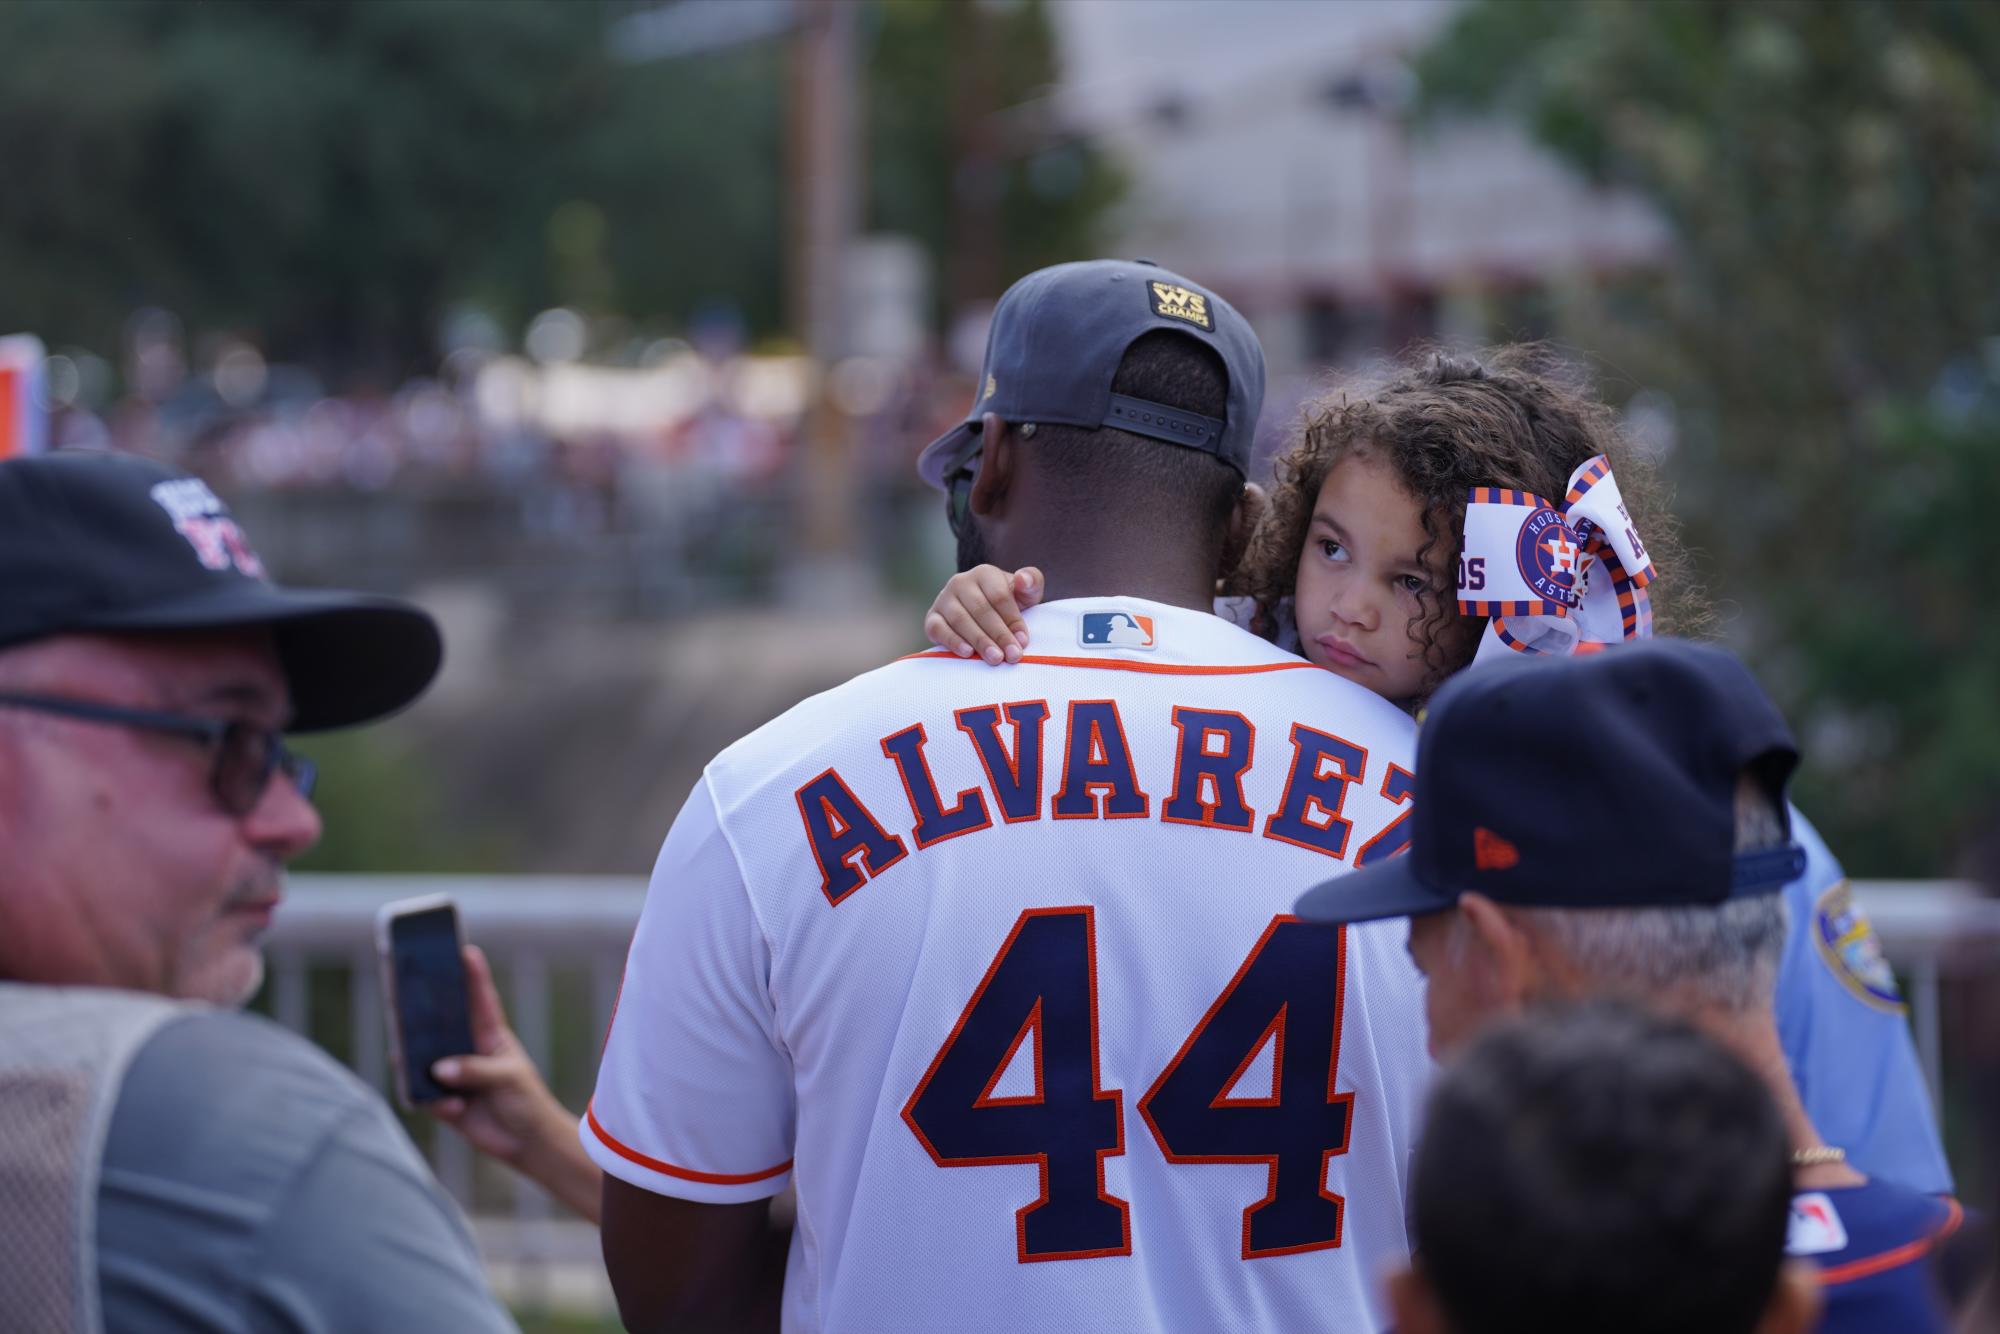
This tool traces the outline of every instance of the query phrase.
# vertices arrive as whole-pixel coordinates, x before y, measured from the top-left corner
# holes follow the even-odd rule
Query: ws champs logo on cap
[[[1157,316],[1182,320],[1206,330],[1213,328],[1205,295],[1183,286],[1154,280],[1149,285],[1149,297],[1153,311]]]

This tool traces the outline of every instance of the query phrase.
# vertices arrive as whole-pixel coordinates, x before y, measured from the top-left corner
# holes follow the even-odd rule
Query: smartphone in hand
[[[397,1099],[406,1109],[454,1095],[431,1077],[430,1066],[440,1058],[474,1052],[469,1012],[469,995],[456,908],[449,896],[430,895],[385,904],[376,917],[376,932],[387,1011],[391,1056]]]

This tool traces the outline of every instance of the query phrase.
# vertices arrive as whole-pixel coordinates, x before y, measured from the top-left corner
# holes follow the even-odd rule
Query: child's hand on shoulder
[[[1030,640],[1021,612],[1037,603],[1046,590],[1040,570],[1027,566],[1011,574],[993,565],[984,564],[951,577],[925,617],[924,632],[933,643],[968,659],[976,654],[991,665],[1019,662]]]

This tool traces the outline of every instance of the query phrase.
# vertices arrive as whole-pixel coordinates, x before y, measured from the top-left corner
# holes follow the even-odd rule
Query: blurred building
[[[1133,183],[1117,224],[1115,251],[1154,259],[1222,289],[1253,320],[1266,346],[1275,388],[1318,370],[1394,350],[1415,338],[1474,339],[1538,334],[1537,296],[1546,286],[1657,265],[1669,242],[1662,222],[1635,196],[1592,189],[1511,125],[1481,120],[1412,128],[1408,118],[1417,89],[1407,63],[1450,17],[1457,0],[1344,0],[1340,3],[1246,0],[1215,4],[1071,0],[1051,8],[1063,43],[1064,83],[1055,95],[1057,117],[1114,151]]]

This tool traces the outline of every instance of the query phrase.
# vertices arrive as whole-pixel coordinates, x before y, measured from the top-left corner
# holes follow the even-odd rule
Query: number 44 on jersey
[[[1024,911],[903,1109],[902,1117],[936,1165],[947,1169],[1030,1163],[1039,1168],[1039,1194],[1016,1212],[1017,1258],[1021,1263],[1131,1254],[1133,1243],[1130,1206],[1105,1188],[1105,1159],[1125,1152],[1123,1090],[1103,1088],[1099,1064],[1094,910],[1082,905]],[[1174,1165],[1253,1164],[1267,1167],[1265,1194],[1242,1211],[1242,1255],[1246,1260],[1337,1247],[1341,1242],[1344,1200],[1325,1186],[1328,1162],[1348,1149],[1354,1095],[1336,1092],[1345,968],[1345,928],[1280,917],[1270,923],[1233,978],[1137,1102],[1159,1152]],[[994,1089],[1028,1044],[1035,1074],[1032,1094],[998,1097]],[[1274,1055],[1268,1092],[1234,1093],[1250,1064],[1268,1045]]]

